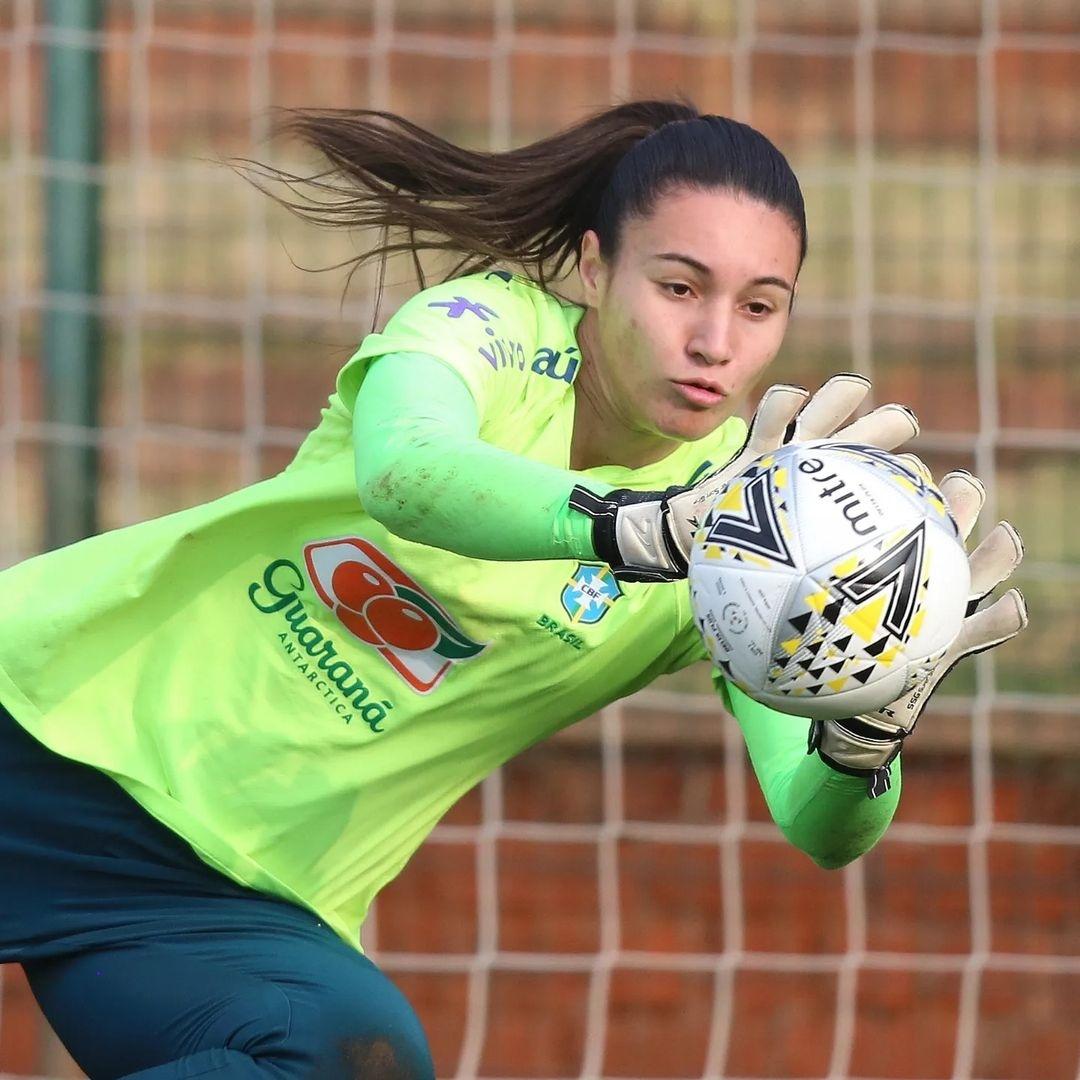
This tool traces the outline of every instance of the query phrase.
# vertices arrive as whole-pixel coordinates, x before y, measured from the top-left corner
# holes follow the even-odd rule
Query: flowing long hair
[[[450,253],[459,258],[445,279],[506,264],[544,288],[578,258],[583,233],[595,229],[605,259],[617,254],[623,224],[630,216],[648,215],[660,194],[680,186],[745,193],[787,214],[801,241],[800,266],[807,245],[804,203],[798,181],[782,153],[761,132],[729,118],[703,114],[686,101],[643,100],[614,105],[546,138],[508,151],[490,152],[462,148],[393,113],[368,109],[340,110],[306,109],[288,111],[278,129],[315,149],[328,164],[314,175],[302,176],[250,160],[233,162],[247,178],[286,209],[322,227],[377,230],[380,241],[346,261],[350,277],[366,263],[380,261],[376,312],[389,256],[410,253],[421,289],[428,284],[419,257],[423,251]]]

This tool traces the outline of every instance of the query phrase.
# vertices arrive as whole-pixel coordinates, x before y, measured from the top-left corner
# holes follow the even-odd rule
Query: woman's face
[[[700,439],[734,414],[781,345],[787,327],[800,254],[800,238],[787,215],[752,198],[727,191],[679,188],[659,198],[651,215],[625,222],[619,251],[610,265],[600,256],[598,237],[590,230],[583,239],[580,271],[587,310],[579,335],[585,359],[578,383],[594,414],[655,460],[664,453],[649,454],[648,447],[671,450],[670,442]]]

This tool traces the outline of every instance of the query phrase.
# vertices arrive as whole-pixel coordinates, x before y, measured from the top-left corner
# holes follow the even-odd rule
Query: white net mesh
[[[387,107],[461,142],[500,149],[544,134],[616,99],[687,92],[700,107],[755,122],[791,156],[807,193],[811,247],[794,324],[775,376],[811,384],[839,368],[871,373],[881,397],[912,402],[924,422],[918,449],[936,469],[967,465],[988,483],[987,523],[1009,516],[1029,544],[1021,579],[1034,621],[1025,638],[953,675],[905,757],[908,787],[897,820],[872,855],[834,875],[803,864],[767,819],[738,735],[696,671],[614,707],[509,765],[460,805],[379,903],[363,934],[369,951],[409,992],[429,1031],[442,1075],[471,1076],[1075,1077],[1080,963],[1075,901],[1080,835],[1076,810],[1080,529],[1071,503],[1080,482],[1080,382],[1067,354],[1076,332],[1080,180],[1076,112],[1080,24],[1068,0],[806,0],[605,0],[587,4],[547,0],[111,0],[101,33],[84,39],[101,51],[107,127],[103,164],[83,171],[103,186],[105,261],[102,297],[48,294],[42,280],[43,181],[66,167],[43,156],[42,67],[51,32],[43,2],[0,0],[0,228],[4,291],[0,336],[0,567],[43,547],[42,455],[50,444],[94,442],[101,447],[100,527],[114,527],[213,497],[281,468],[315,419],[338,366],[370,324],[370,278],[360,275],[342,303],[342,274],[300,272],[345,260],[357,238],[320,233],[283,215],[214,159],[232,154],[289,155],[267,145],[272,105]],[[41,319],[49,307],[98,307],[106,332],[100,430],[49,422],[42,403]],[[73,1073],[10,970],[0,1000],[0,1072]]]

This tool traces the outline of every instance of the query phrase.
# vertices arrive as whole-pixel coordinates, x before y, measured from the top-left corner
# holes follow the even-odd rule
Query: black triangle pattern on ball
[[[851,677],[860,683],[865,685],[865,684],[873,673],[876,667],[872,666],[858,672],[852,673]]]
[[[813,612],[808,612],[789,618],[789,623],[795,628],[797,632],[801,634],[805,632],[813,616]]]
[[[876,596],[885,595],[887,602],[881,617],[883,628],[902,638],[909,628],[918,606],[917,584],[922,578],[925,567],[926,523],[922,520],[872,562],[862,566],[853,574],[837,584],[837,591],[858,605]]]
[[[822,612],[822,617],[831,624],[835,625],[839,620],[843,605],[842,600],[837,600],[832,603],[826,605]]]
[[[853,635],[849,634],[842,638],[839,638],[833,643],[835,648],[840,651],[843,651],[847,649],[851,642]]]
[[[807,692],[812,695],[817,695],[823,688],[823,684],[816,685],[812,685],[806,688]]]
[[[714,510],[713,524],[706,536],[706,541],[766,558],[771,562],[794,567],[795,561],[790,550],[783,523],[780,517],[769,486],[769,470],[764,470],[741,485],[743,510],[739,511]]]
[[[839,674],[843,667],[847,659],[843,659],[835,663],[826,664],[826,670],[835,672],[835,673]]]
[[[815,668],[807,668],[807,674],[811,677],[816,679],[823,678],[831,665],[824,665],[826,666]]]
[[[877,656],[884,651],[889,641],[889,637],[885,636],[870,644],[865,647],[865,651],[868,655]]]

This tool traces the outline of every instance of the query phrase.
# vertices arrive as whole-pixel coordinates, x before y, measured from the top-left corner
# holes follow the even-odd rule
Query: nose
[[[731,311],[718,305],[703,313],[701,318],[694,328],[687,348],[696,359],[710,366],[724,365],[729,363],[735,358],[735,344],[734,340],[735,320]]]

